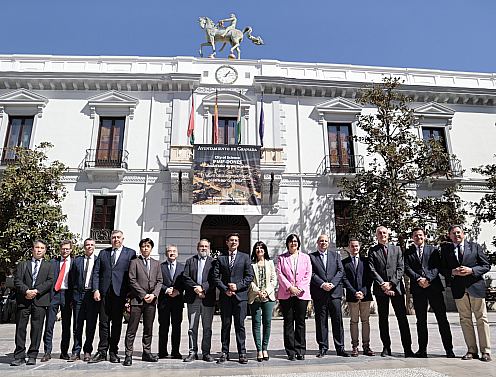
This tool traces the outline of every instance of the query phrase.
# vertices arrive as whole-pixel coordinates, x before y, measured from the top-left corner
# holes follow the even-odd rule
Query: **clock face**
[[[232,67],[227,65],[223,65],[218,68],[215,74],[216,79],[219,83],[224,84],[230,84],[234,83],[237,79],[238,78],[238,74],[236,70]]]

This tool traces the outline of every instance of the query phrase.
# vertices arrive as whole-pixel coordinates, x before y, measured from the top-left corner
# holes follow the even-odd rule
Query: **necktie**
[[[386,260],[387,260],[388,251],[387,250],[387,246],[383,245],[382,247],[383,249],[383,253]]]
[[[169,263],[169,269],[171,278],[173,279],[174,277],[175,272],[173,263]]]
[[[463,252],[461,248],[461,244],[458,244],[457,246],[458,260],[460,264],[462,264],[463,258]]]
[[[36,286],[35,285],[36,280],[39,270],[39,260],[35,260],[35,263],[32,274],[32,287]]]
[[[116,259],[116,255],[117,249],[113,249],[111,255],[111,267],[113,267],[115,263]]]
[[[358,264],[358,260],[356,256],[354,256],[353,259],[353,264],[356,271]]]
[[[148,274],[149,274],[150,270],[150,262],[149,258],[145,258],[144,260],[146,269]]]
[[[422,262],[423,253],[423,249],[420,245],[418,248],[418,255],[421,262]]]
[[[230,256],[229,268],[232,269],[234,265],[235,258],[235,254],[233,253],[231,253]]]
[[[200,257],[199,259],[197,275],[197,282],[198,284],[202,284],[203,280],[203,272],[205,263],[205,259],[204,257]]]
[[[327,262],[326,253],[320,253],[321,259],[324,266],[325,271],[327,267]]]
[[[60,291],[62,283],[64,278],[66,266],[66,259],[64,259],[55,285],[55,291]]]
[[[88,289],[89,287],[89,283],[87,280],[88,275],[88,271],[90,259],[89,257],[85,257],[85,263],[83,276],[85,287],[85,289]]]

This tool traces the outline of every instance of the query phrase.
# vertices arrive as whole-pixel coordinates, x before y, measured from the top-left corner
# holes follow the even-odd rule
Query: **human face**
[[[151,243],[145,242],[140,246],[140,251],[141,255],[145,258],[147,258],[150,256],[152,249]]]
[[[327,250],[329,245],[329,240],[327,235],[322,235],[318,237],[317,244],[318,249],[323,252]]]
[[[257,261],[258,260],[264,260],[265,258],[265,252],[264,248],[260,245],[257,245],[255,250],[256,250]]]
[[[71,253],[72,249],[70,244],[64,244],[60,246],[60,256],[64,259],[68,257]]]
[[[171,246],[167,248],[166,252],[167,258],[169,262],[174,262],[177,258],[178,252],[176,247],[175,246]]]
[[[200,241],[197,247],[197,251],[199,256],[202,257],[204,257],[208,255],[210,251],[210,247],[209,242],[205,241]]]
[[[226,242],[227,245],[230,252],[236,251],[239,245],[239,237],[237,236],[231,236]]]
[[[462,243],[465,237],[464,231],[459,227],[455,227],[450,231],[449,236],[453,243],[458,244]]]
[[[385,244],[388,242],[389,238],[389,234],[388,229],[384,227],[380,227],[377,231],[376,233],[376,237],[379,243],[381,244]]]
[[[94,253],[95,245],[95,241],[93,240],[87,240],[84,244],[84,253],[86,256],[90,256]]]
[[[120,248],[122,245],[124,238],[123,234],[121,232],[117,232],[113,234],[112,233],[111,239],[112,247],[115,248]]]
[[[413,232],[412,236],[414,244],[417,246],[420,246],[424,244],[425,239],[425,235],[423,231],[421,230],[416,230],[418,231]]]
[[[42,243],[40,242],[36,242],[32,249],[32,254],[33,258],[37,260],[41,260],[44,256],[46,252],[46,246]]]
[[[298,241],[296,237],[294,237],[288,244],[288,250],[291,254],[297,251],[298,249]]]
[[[349,246],[349,251],[352,256],[355,256],[359,254],[360,250],[360,245],[358,241],[350,241]]]

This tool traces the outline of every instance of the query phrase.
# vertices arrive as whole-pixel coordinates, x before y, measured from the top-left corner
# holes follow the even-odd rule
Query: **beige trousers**
[[[476,298],[469,295],[466,291],[464,295],[461,299],[456,299],[455,301],[459,315],[461,326],[465,342],[468,348],[468,352],[478,354],[478,349],[473,323],[472,312],[475,315],[477,331],[479,340],[479,346],[481,353],[490,353],[490,330],[488,322],[486,303],[484,298]]]
[[[359,334],[358,323],[360,318],[362,325],[362,348],[366,349],[370,348],[370,325],[369,321],[371,301],[367,301],[363,302],[348,302],[348,306],[350,315],[350,330],[352,343],[352,347],[358,347],[359,341]]]

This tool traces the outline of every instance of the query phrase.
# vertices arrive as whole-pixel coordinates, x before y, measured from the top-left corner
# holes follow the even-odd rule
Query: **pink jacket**
[[[298,298],[302,300],[311,300],[310,291],[310,284],[312,272],[310,257],[300,250],[298,258],[296,277],[296,283],[295,280],[295,275],[293,272],[292,267],[291,254],[288,252],[280,255],[278,259],[277,270],[278,282],[279,286],[277,298],[280,299],[289,299],[291,295],[288,290],[290,286],[294,285],[302,290]]]

